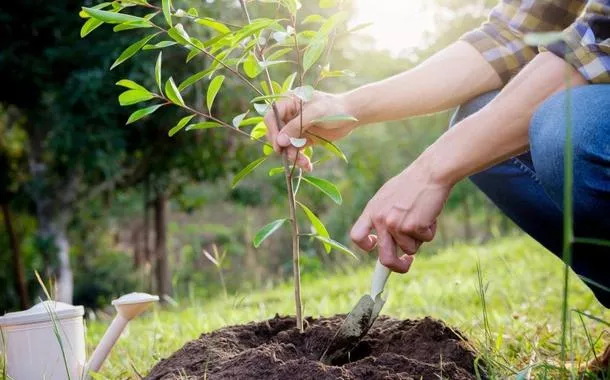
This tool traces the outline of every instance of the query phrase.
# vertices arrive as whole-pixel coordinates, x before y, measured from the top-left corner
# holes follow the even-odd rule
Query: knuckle
[[[373,215],[371,219],[376,226],[386,226],[386,220],[385,216],[379,213],[377,213]]]
[[[381,264],[389,268],[393,269],[394,264],[393,260],[389,257],[385,256],[379,256],[379,260]]]
[[[395,216],[388,216],[385,222],[389,229],[393,230],[397,230],[400,228],[401,220]]]

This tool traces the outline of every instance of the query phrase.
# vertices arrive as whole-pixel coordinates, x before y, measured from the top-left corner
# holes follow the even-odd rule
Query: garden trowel
[[[321,356],[320,361],[326,364],[332,364],[335,360],[344,356],[354,349],[361,339],[366,335],[370,328],[377,318],[386,300],[382,296],[383,290],[386,282],[390,274],[390,270],[377,260],[372,279],[371,292],[362,296],[359,301],[346,318]]]

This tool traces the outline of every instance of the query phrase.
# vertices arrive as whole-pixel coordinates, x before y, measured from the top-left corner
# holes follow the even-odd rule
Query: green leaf
[[[314,136],[316,140],[318,145],[322,146],[323,148],[327,150],[334,155],[341,159],[347,163],[348,161],[347,157],[346,156],[341,149],[332,142],[327,140],[323,140]]]
[[[342,244],[336,241],[326,237],[318,235],[313,236],[322,242],[331,245],[333,249],[334,248],[353,257],[355,260],[359,260],[355,253],[352,252],[349,248]]]
[[[172,77],[171,77],[166,81],[165,88],[165,94],[170,101],[181,106],[185,106],[185,104],[181,96],[179,91],[174,82]]]
[[[305,52],[303,58],[303,70],[308,71],[313,65],[321,56],[324,50],[326,43],[326,39],[316,39],[310,43]]]
[[[291,90],[294,83],[294,81],[297,75],[297,72],[294,72],[286,78],[282,85],[282,93],[287,92]]]
[[[234,188],[243,178],[249,174],[264,162],[267,158],[268,157],[262,157],[247,165],[247,166],[238,173],[235,176],[232,181],[232,188]]]
[[[114,32],[118,32],[128,30],[147,28],[152,28],[153,26],[147,21],[139,21],[135,22],[129,22],[123,23],[116,25],[113,29]]]
[[[226,25],[218,21],[208,17],[204,17],[206,18],[200,18],[196,20],[196,23],[206,26],[223,34],[230,33],[231,31]]]
[[[274,101],[278,99],[284,98],[288,98],[290,96],[280,94],[276,94],[274,95],[267,95],[259,96],[254,98],[249,102],[253,103],[263,101]]]
[[[334,202],[340,205],[342,202],[342,198],[340,193],[337,187],[333,184],[327,180],[321,178],[310,176],[303,176],[302,180],[317,188],[325,194],[329,196]]]
[[[267,156],[271,155],[274,151],[272,146],[266,143],[263,147],[263,153]]]
[[[274,52],[265,58],[268,59],[270,61],[277,60],[275,59],[280,58],[289,53],[293,51],[293,49],[291,48],[287,48],[283,49],[280,49]]]
[[[296,201],[296,202],[303,210],[310,221],[312,225],[315,230],[316,234],[330,239],[330,236],[326,228],[319,218],[313,213],[310,209],[300,202]],[[324,243],[325,252],[330,253],[331,249],[331,245],[328,243]]]
[[[370,26],[374,25],[374,23],[372,22],[366,22],[368,23],[363,23],[355,26],[351,28],[347,31],[348,34],[360,30],[364,29]]]
[[[161,93],[163,93],[162,88],[162,71],[161,73],[162,65],[162,51],[160,51],[158,56],[155,67],[155,79],[160,92]]]
[[[259,139],[267,134],[267,127],[263,120],[254,127],[250,133],[251,138],[254,139]]]
[[[140,40],[126,48],[116,60],[112,65],[110,69],[111,70],[125,61],[137,53],[146,43],[159,34],[160,33],[154,33],[156,34],[149,35]]]
[[[159,104],[157,105],[156,105],[145,108],[138,110],[131,114],[126,123],[126,125],[130,124],[134,122],[143,118],[144,117],[153,113],[159,108],[163,106],[165,104]]]
[[[337,0],[320,0],[319,3],[319,7],[323,9],[336,7],[335,6],[337,5]]]
[[[263,121],[263,117],[257,116],[256,117],[252,117],[244,120],[240,123],[240,127],[252,125],[255,125]]]
[[[356,74],[352,71],[348,70],[334,70],[332,71],[325,69],[321,71],[321,77],[324,78],[343,77],[347,76],[348,77],[354,77],[355,75]]]
[[[175,45],[177,43],[174,41],[161,41],[153,45],[146,45],[141,49],[143,50],[147,50],[160,49],[171,46]]]
[[[266,115],[270,107],[268,104],[264,103],[254,103],[253,105],[258,114],[262,116]]]
[[[284,168],[282,167],[277,167],[270,169],[268,173],[269,176],[274,176],[284,172]]]
[[[147,116],[164,106],[164,104],[158,104],[156,105],[140,109],[130,115],[129,118],[125,124],[126,125],[133,123],[139,120],[145,116]]]
[[[171,0],[162,0],[162,9],[164,17],[168,25],[168,26],[172,27],[171,8]]]
[[[257,249],[261,244],[265,240],[285,223],[289,219],[278,219],[266,225],[257,232],[253,240],[253,244]]]
[[[154,95],[147,91],[137,90],[128,90],[119,95],[119,102],[121,106],[125,106],[135,104],[144,101],[152,99]]]
[[[352,121],[356,122],[359,120],[353,116],[345,114],[338,114],[336,115],[332,115],[312,120],[311,123],[325,123],[341,121]]]
[[[89,18],[83,25],[80,31],[80,34],[81,38],[86,36],[92,32],[94,30],[103,24],[103,21],[93,18]]]
[[[313,14],[308,16],[300,23],[304,24],[313,23],[324,23],[326,20],[327,19],[322,16],[317,14]]]
[[[206,104],[209,111],[211,112],[212,107],[214,100],[222,85],[225,78],[226,77],[222,75],[218,75],[220,76],[217,76],[211,81],[207,91]]]
[[[183,81],[178,87],[179,90],[182,91],[197,82],[202,79],[213,70],[208,68],[208,69],[204,70],[192,75]]]
[[[222,124],[219,123],[214,121],[204,121],[206,122],[195,123],[197,124],[192,124],[186,127],[187,132],[188,131],[192,130],[207,129],[219,127],[222,127]]]
[[[105,3],[101,3],[94,6],[91,8],[97,9],[101,9],[105,8],[110,5],[112,5],[112,3],[110,2],[103,2]],[[79,17],[83,18],[84,19],[88,19],[92,17],[82,9],[79,12]]]
[[[248,110],[247,112],[240,114],[234,117],[232,121],[232,125],[236,128],[238,128],[242,125],[241,124],[245,118],[248,113]]]
[[[176,25],[168,30],[168,35],[177,42],[183,45],[190,45],[191,43],[190,37],[184,29],[184,27],[180,24],[176,24]]]
[[[132,15],[115,12],[92,8],[86,7],[82,7],[83,11],[90,16],[103,22],[115,24],[116,23],[121,23],[135,21],[142,21],[146,22],[145,18],[137,17]]]
[[[262,69],[258,61],[252,52],[248,56],[248,58],[244,61],[243,66],[244,71],[248,77],[253,78],[254,78],[259,75],[262,71]]]
[[[168,135],[169,136],[171,137],[187,125],[187,123],[196,115],[190,115],[183,117],[174,127],[169,130]]]
[[[144,87],[131,80],[127,79],[120,79],[116,84],[117,86],[121,86],[129,89],[138,90],[139,90],[147,92],[149,91]]]

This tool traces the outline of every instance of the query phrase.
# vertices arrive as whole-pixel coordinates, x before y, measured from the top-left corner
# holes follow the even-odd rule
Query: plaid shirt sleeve
[[[547,50],[564,59],[574,67],[591,83],[610,83],[610,0],[589,1],[583,15],[565,30],[563,40],[544,46],[540,46],[541,50]]]
[[[561,31],[567,28],[566,34],[574,33],[571,29],[583,23],[587,23],[592,17],[579,17],[588,0],[502,0],[491,12],[487,21],[479,28],[463,35],[461,39],[469,43],[477,49],[496,71],[505,84],[522,69],[521,68],[534,58],[538,51],[536,47],[529,46],[523,42],[524,35],[533,32]],[[548,49],[570,62],[578,68],[585,66],[591,67],[592,61],[601,62],[600,55],[593,57],[585,50],[574,42],[571,49],[569,43],[563,46],[548,46]],[[589,0],[593,3],[604,3],[610,0]],[[593,49],[597,52],[600,50],[598,46],[586,48]],[[577,57],[589,59],[576,61]],[[596,7],[588,7],[596,10]]]

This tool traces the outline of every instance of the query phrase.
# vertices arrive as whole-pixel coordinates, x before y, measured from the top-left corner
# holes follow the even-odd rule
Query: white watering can
[[[84,310],[83,306],[76,306],[54,301],[44,301],[25,311],[8,313],[0,318],[0,352],[5,352],[7,374],[9,379],[18,380],[44,379],[49,380],[83,380],[89,378],[89,372],[98,372],[107,356],[129,321],[137,316],[153,303],[158,301],[160,297],[142,293],[130,293],[111,302],[116,309],[117,314],[93,354],[89,362],[86,362],[85,334],[83,320]]]

